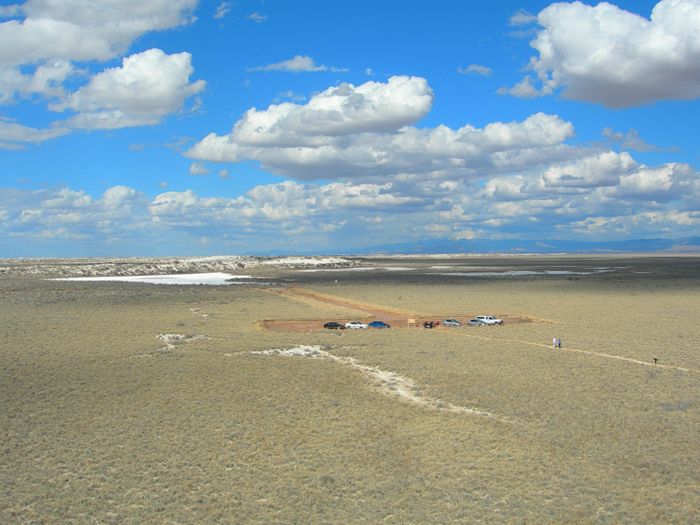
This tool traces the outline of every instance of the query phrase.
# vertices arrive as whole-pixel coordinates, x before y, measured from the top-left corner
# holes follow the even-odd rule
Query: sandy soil
[[[480,329],[278,332],[261,329],[261,320],[349,319],[358,312],[310,298],[281,296],[256,287],[64,282],[21,276],[0,281],[0,523],[693,523],[700,503],[700,363],[699,341],[700,277],[697,258],[468,258],[359,261],[380,269],[365,272],[307,272],[269,267],[255,275],[290,281],[317,294],[424,317],[486,315],[531,317],[539,322]],[[446,275],[450,273],[485,273],[483,267],[538,272],[544,268],[582,273],[528,274],[512,277]],[[563,350],[552,350],[551,337],[562,337]],[[398,272],[380,268],[400,265],[415,269]],[[584,273],[584,269],[613,267],[615,271]]]

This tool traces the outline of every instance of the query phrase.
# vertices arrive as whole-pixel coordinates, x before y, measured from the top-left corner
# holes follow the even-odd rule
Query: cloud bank
[[[162,193],[151,198],[125,186],[111,187],[99,199],[70,188],[35,190],[0,189],[0,245],[11,246],[13,242],[36,243],[43,246],[70,241],[103,245],[103,249],[147,249],[152,253],[154,242],[191,254],[201,238],[240,253],[262,245],[293,250],[315,250],[320,244],[329,250],[358,248],[409,239],[442,238],[489,238],[520,237],[525,223],[531,237],[603,239],[655,235],[666,231],[694,233],[700,225],[700,176],[690,165],[671,163],[651,168],[637,163],[626,153],[606,152],[541,170],[537,173],[505,175],[492,178],[481,185],[462,179],[375,183],[336,182],[322,185],[288,181],[255,187],[238,198],[202,197],[192,190]]]
[[[609,239],[669,231],[694,233],[700,225],[700,177],[693,167],[678,162],[646,167],[626,151],[616,152],[601,146],[573,146],[566,143],[575,133],[574,126],[555,115],[537,113],[520,122],[493,122],[480,129],[467,124],[456,130],[448,127],[418,128],[415,124],[430,111],[434,95],[424,78],[394,76],[385,83],[370,82],[356,87],[345,83],[316,94],[305,105],[286,103],[246,112],[227,136],[208,135],[184,154],[193,160],[190,174],[216,177],[204,163],[257,161],[272,173],[296,179],[256,186],[238,198],[204,197],[193,191],[166,191],[151,198],[123,185],[110,188],[96,199],[79,189],[0,190],[0,245],[21,238],[30,243],[95,241],[106,238],[110,246],[137,247],[161,242],[190,254],[201,238],[240,253],[261,245],[301,251],[322,247],[349,249],[410,239],[439,238],[497,238],[521,236],[526,223],[529,235],[547,238]],[[608,129],[605,133],[613,143],[635,139]],[[229,172],[223,168],[217,176],[225,179]]]

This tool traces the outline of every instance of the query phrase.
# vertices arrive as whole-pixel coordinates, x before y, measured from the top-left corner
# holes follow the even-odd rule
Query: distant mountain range
[[[637,253],[700,253],[700,236],[675,239],[641,239],[622,241],[593,242],[564,240],[516,240],[512,239],[492,240],[488,239],[434,240],[389,244],[350,251],[337,251],[294,253],[294,255],[374,255],[385,254],[389,255],[412,254],[468,253],[539,254],[564,253],[570,254]],[[250,252],[245,255],[292,255],[291,252],[274,250],[269,252]]]
[[[428,254],[443,253],[507,253],[511,254],[526,253],[546,254],[551,253],[630,253],[653,252],[700,252],[700,237],[688,237],[680,239],[641,239],[622,241],[592,242],[565,240],[518,240],[510,239],[496,240],[482,239],[442,240],[408,243],[400,243],[368,248],[362,253],[413,254],[424,253]]]

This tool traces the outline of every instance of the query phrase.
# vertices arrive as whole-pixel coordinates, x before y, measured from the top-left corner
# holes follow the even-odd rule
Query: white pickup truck
[[[482,322],[487,325],[496,325],[494,324],[502,325],[504,320],[495,318],[493,316],[477,316],[476,319],[481,321]]]

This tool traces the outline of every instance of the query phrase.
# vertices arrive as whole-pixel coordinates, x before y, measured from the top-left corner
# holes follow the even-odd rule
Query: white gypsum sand
[[[278,355],[309,358],[314,359],[328,359],[359,370],[368,377],[379,382],[372,385],[379,388],[381,392],[387,395],[396,395],[420,406],[458,414],[466,414],[486,417],[509,423],[514,422],[505,418],[474,408],[469,408],[460,406],[429,397],[423,396],[421,390],[412,379],[404,377],[396,373],[365,365],[353,357],[337,356],[316,346],[301,345],[288,349],[273,349],[261,351],[252,351],[247,353],[257,355]],[[228,356],[244,354],[240,353],[237,354],[227,354]]]
[[[151,275],[129,276],[111,276],[79,277],[55,279],[53,280],[68,281],[112,281],[170,285],[219,285],[242,284],[231,281],[234,279],[239,279],[247,283],[253,277],[245,275],[234,275],[225,273],[215,272],[213,273],[179,274],[175,275]]]
[[[116,257],[94,258],[30,258],[0,259],[0,277],[41,277],[52,278],[115,276],[171,275],[192,274],[210,272],[234,272],[244,270],[267,268],[279,269],[331,267],[338,268],[357,266],[360,262],[355,259],[344,257],[310,256],[303,257],[251,256],[207,256],[205,257]]]
[[[210,339],[202,335],[189,336],[185,334],[159,334],[155,337],[167,345],[154,351],[157,353],[163,353],[173,351],[176,345],[182,343],[187,343],[193,341],[205,339]],[[146,357],[153,357],[147,354],[141,354],[143,355],[131,356],[131,358]]]

